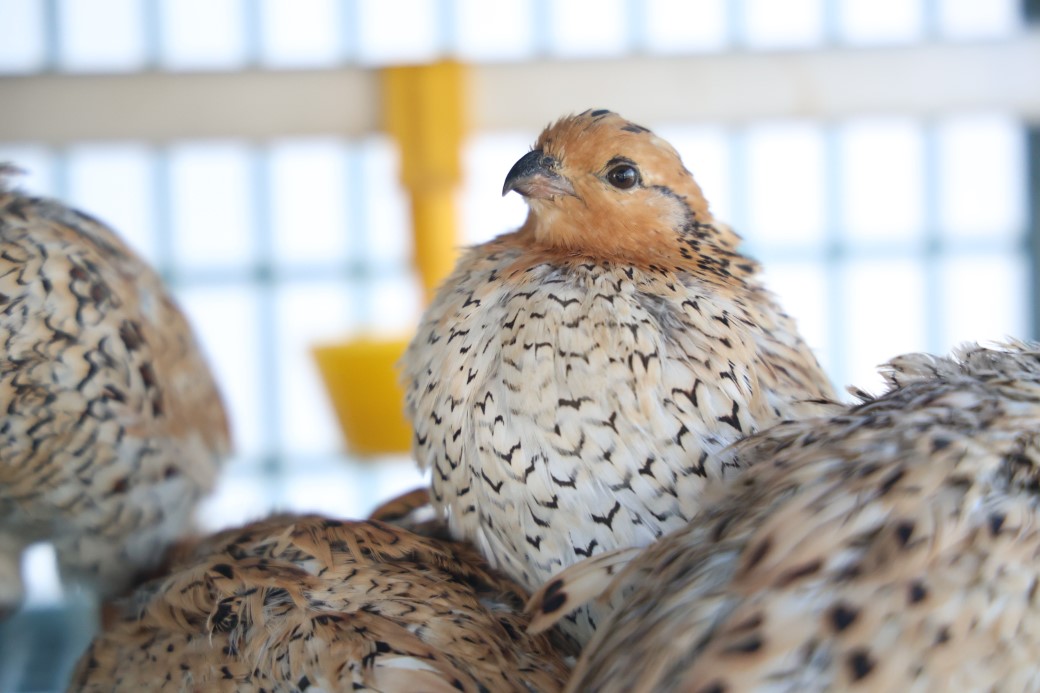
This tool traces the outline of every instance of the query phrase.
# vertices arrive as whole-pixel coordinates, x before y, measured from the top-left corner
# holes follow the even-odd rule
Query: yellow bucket
[[[317,345],[312,350],[341,427],[349,452],[361,456],[370,456],[410,452],[412,430],[404,415],[404,392],[399,384],[396,364],[410,341],[406,338],[392,339],[362,337],[340,343]]]

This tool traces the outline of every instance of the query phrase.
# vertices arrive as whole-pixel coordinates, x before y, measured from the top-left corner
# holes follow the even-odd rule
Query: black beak
[[[516,162],[507,175],[501,193],[505,195],[514,190],[525,197],[542,198],[549,198],[561,195],[577,196],[569,180],[556,172],[559,162],[551,156],[544,154],[542,150],[533,150]]]

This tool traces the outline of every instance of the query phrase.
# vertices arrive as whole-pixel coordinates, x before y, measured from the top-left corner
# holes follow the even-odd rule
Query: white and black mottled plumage
[[[607,111],[588,111],[550,125],[510,173],[505,188],[525,195],[531,211],[523,228],[471,249],[439,290],[403,360],[409,414],[415,429],[415,453],[421,467],[432,470],[432,498],[457,537],[472,540],[494,563],[532,590],[560,569],[590,555],[621,546],[644,545],[685,524],[697,510],[703,481],[724,473],[709,457],[733,441],[777,421],[815,409],[810,400],[833,398],[831,386],[792,322],[761,283],[756,263],[737,252],[739,237],[712,217],[699,188],[673,148],[650,131]],[[584,640],[593,628],[587,614],[566,628]]]
[[[197,501],[212,485],[229,448],[228,424],[217,388],[189,325],[156,274],[104,224],[57,201],[27,196],[0,182],[0,612],[16,609],[25,594],[19,568],[21,552],[30,543],[45,540],[54,543],[63,578],[83,583],[106,598],[119,593],[159,562],[167,545],[186,530]]]
[[[568,691],[861,691],[1040,691],[1040,344],[1013,343],[997,348],[964,347],[949,359],[909,354],[887,364],[888,391],[835,415],[784,423],[745,440],[722,454],[726,462],[746,467],[687,526],[643,550],[619,550],[568,569],[531,600],[538,615],[536,630],[587,598],[601,593],[617,607],[582,653]]]

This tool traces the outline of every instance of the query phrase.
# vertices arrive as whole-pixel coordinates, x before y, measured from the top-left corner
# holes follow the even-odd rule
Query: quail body
[[[59,202],[31,197],[0,182],[0,612],[15,610],[25,595],[18,564],[24,547],[40,540],[53,542],[63,579],[82,583],[105,599],[120,593],[159,561],[167,545],[187,530],[196,502],[212,485],[230,446],[227,420],[216,385],[191,328],[156,274],[104,224]]]
[[[737,439],[783,419],[814,411],[815,402],[834,397],[830,384],[793,323],[761,283],[757,263],[738,252],[739,237],[712,217],[700,189],[674,149],[647,129],[602,109],[564,118],[548,127],[508,174],[503,191],[523,194],[530,207],[522,228],[469,250],[435,296],[403,360],[408,412],[414,426],[414,451],[421,467],[432,470],[431,497],[457,537],[472,540],[491,561],[531,590],[562,568],[611,548],[645,545],[688,522],[696,510],[704,480],[725,474],[712,455]],[[581,640],[590,636],[596,618],[585,611],[564,626]]]
[[[595,596],[615,606],[582,653],[568,691],[936,691],[959,690],[1023,691],[1040,689],[1040,610],[1036,599],[1040,561],[1040,344],[1014,343],[995,348],[965,347],[950,357],[911,355],[892,360],[887,368],[888,391],[876,397],[860,393],[863,401],[836,415],[783,423],[740,442],[722,454],[730,463],[745,467],[687,526],[644,549],[605,554],[568,569],[531,600],[542,626],[580,601]]]
[[[168,576],[142,585],[123,605],[122,617],[95,640],[76,666],[71,691],[203,690],[224,692],[357,691],[407,692],[416,691],[512,691],[523,693],[559,691],[569,670],[546,636],[527,636],[523,605],[526,594],[514,582],[490,570],[485,561],[468,545],[423,536],[377,521],[342,521],[313,516],[276,516],[209,537],[175,561]]]

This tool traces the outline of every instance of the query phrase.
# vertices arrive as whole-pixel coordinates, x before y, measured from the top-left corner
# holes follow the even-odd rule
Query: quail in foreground
[[[97,637],[78,663],[70,689],[76,691],[150,691],[286,692],[307,690],[409,692],[416,691],[551,693],[561,688],[569,671],[546,635],[528,636],[523,608],[526,593],[510,580],[492,571],[470,546],[423,536],[377,521],[338,521],[315,516],[280,515],[219,533],[182,552],[167,576],[144,584],[122,604],[121,618]]]
[[[905,355],[887,364],[888,391],[876,398],[859,392],[862,402],[837,415],[783,423],[740,442],[722,454],[723,461],[745,467],[687,526],[643,550],[623,549],[569,568],[532,598],[538,630],[586,599],[596,597],[616,607],[581,653],[569,691],[938,691],[961,690],[1016,691],[1040,690],[1040,604],[1040,344],[1013,343],[997,348],[964,347],[951,358]]]
[[[762,284],[757,263],[738,252],[739,237],[712,217],[702,192],[674,149],[654,133],[607,110],[592,110],[552,123],[507,175],[503,191],[523,194],[530,209],[523,227],[469,250],[437,293],[402,361],[408,412],[414,427],[414,452],[421,467],[432,470],[431,497],[456,537],[473,541],[491,561],[531,590],[562,568],[608,549],[645,545],[686,524],[698,509],[703,482],[726,472],[712,456],[728,444],[776,422],[816,411],[817,402],[835,397],[828,380],[789,318]],[[581,640],[591,635],[596,616],[583,611],[563,626]]]

